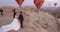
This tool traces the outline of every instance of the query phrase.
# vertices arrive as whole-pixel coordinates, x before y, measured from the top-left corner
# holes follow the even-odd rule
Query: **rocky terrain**
[[[18,31],[14,31],[12,30],[7,32],[60,32],[59,30],[60,30],[59,26],[60,28],[60,19],[56,18],[50,14],[46,12],[42,11],[38,11],[38,12],[34,9],[28,8],[24,8],[26,9],[20,8],[21,9],[16,8],[17,16],[19,15],[19,11],[23,11],[24,19],[24,23],[23,24],[24,28],[20,28]],[[9,10],[8,8],[7,11],[4,7],[4,15],[2,17],[0,14],[0,27],[4,25],[6,25],[10,23],[11,23],[11,22],[13,19],[13,13],[11,9]]]

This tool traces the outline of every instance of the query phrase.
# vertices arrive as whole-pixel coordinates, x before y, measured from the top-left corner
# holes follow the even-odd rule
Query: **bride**
[[[6,25],[5,25],[0,28],[1,32],[6,32],[12,30],[16,31],[20,29],[20,23],[17,18],[17,15],[10,24]]]

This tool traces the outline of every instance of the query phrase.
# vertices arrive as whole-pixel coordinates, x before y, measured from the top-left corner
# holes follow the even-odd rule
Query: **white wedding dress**
[[[14,18],[11,24],[5,25],[0,28],[0,32],[6,32],[12,30],[16,31],[20,29],[20,23],[17,18]]]

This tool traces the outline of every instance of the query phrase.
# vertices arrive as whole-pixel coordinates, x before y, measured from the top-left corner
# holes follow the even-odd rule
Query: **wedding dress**
[[[14,18],[12,22],[12,23],[5,25],[0,28],[0,32],[6,32],[12,30],[16,31],[20,29],[20,23],[17,18]]]

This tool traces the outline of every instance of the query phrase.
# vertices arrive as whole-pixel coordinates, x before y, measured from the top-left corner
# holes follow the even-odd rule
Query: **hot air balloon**
[[[58,3],[54,3],[55,7],[57,4]]]
[[[44,1],[45,0],[34,0],[34,3],[38,9],[43,5]]]
[[[50,3],[49,4],[50,6]]]
[[[16,0],[16,2],[17,2],[20,7],[24,1],[25,0]]]

